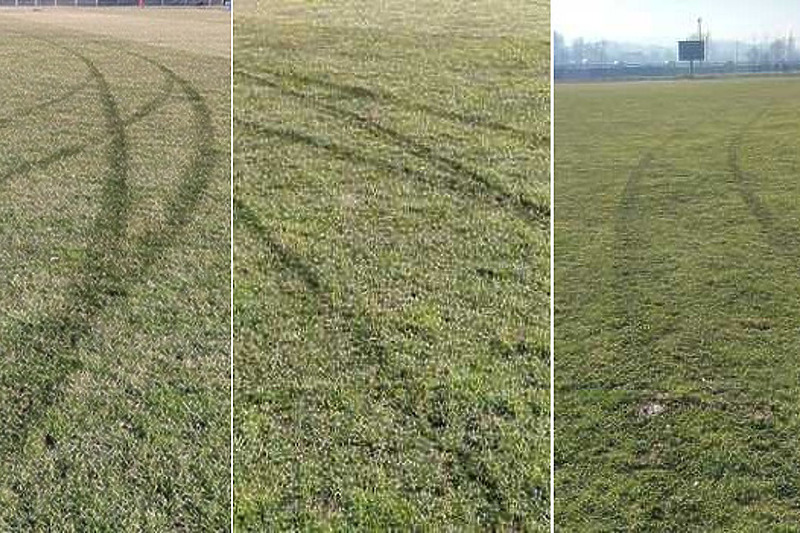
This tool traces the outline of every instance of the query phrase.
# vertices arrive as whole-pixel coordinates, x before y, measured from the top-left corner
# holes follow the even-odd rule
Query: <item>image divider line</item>
[[[230,54],[229,77],[230,113],[229,120],[230,148],[230,191],[229,202],[230,252],[230,325],[229,352],[230,366],[229,370],[230,382],[229,386],[230,402],[230,456],[229,460],[230,472],[230,503],[229,507],[230,515],[230,532],[234,532],[234,369],[234,239],[233,209],[234,191],[234,150],[233,113],[234,109],[233,82],[234,53],[233,10],[231,5],[229,21],[230,31]]]
[[[555,463],[554,459],[555,449],[555,332],[554,298],[555,294],[555,259],[554,250],[555,190],[554,183],[555,179],[554,164],[555,147],[554,132],[555,101],[554,96],[554,55],[552,21],[553,8],[551,4],[550,11],[551,22],[550,29],[550,159],[550,268],[550,399],[550,532],[555,533]]]

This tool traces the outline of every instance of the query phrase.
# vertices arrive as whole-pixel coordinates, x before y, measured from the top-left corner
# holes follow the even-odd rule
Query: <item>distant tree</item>
[[[759,50],[757,46],[751,46],[748,50],[747,54],[748,62],[752,64],[758,64],[760,59],[760,54]]]
[[[786,42],[783,38],[779,38],[770,43],[769,49],[769,62],[774,64],[786,61],[786,53],[787,49]]]
[[[796,42],[794,36],[792,32],[790,32],[787,41],[787,60],[791,62],[797,61],[797,51]]]
[[[569,59],[569,50],[565,42],[564,36],[558,32],[554,32],[553,46],[554,48],[554,61],[556,65],[564,64],[568,63]]]
[[[572,57],[578,64],[582,64],[585,57],[586,50],[585,49],[585,43],[583,38],[580,37],[572,41]]]

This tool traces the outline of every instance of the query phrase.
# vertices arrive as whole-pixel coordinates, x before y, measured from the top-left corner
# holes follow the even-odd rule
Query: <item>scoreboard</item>
[[[705,50],[704,41],[699,40],[678,41],[679,49],[679,61],[705,61]]]

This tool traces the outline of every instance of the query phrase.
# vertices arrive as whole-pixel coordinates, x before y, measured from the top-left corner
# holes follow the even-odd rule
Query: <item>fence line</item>
[[[554,70],[554,79],[559,80],[581,80],[664,77],[684,77],[690,74],[689,66],[682,63],[672,62],[664,65],[645,64],[641,65],[610,64],[570,65],[555,65]],[[800,62],[762,63],[740,63],[726,62],[724,63],[703,63],[695,66],[695,74],[699,76],[708,75],[740,75],[765,73],[795,73],[800,72]]]
[[[139,6],[139,0],[0,0],[0,7],[135,7]],[[228,4],[227,0],[144,0],[143,7],[221,7]]]

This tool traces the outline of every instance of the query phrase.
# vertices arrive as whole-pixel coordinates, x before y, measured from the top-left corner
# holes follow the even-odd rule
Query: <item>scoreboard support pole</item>
[[[703,61],[705,56],[705,49],[703,41],[679,41],[678,44],[679,52],[678,57],[678,61],[688,61],[690,64],[690,77],[694,79],[695,73],[695,61]]]

